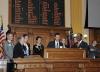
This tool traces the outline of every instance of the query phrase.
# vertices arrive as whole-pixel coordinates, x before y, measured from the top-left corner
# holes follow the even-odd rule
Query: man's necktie
[[[59,43],[57,41],[57,48],[59,48]]]

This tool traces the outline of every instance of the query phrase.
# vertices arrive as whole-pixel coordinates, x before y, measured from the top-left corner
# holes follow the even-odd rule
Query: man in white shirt
[[[25,45],[26,49],[24,52],[26,56],[29,56],[30,54],[30,44],[28,42],[28,35],[27,34],[23,34],[24,39],[25,43],[24,41],[24,47]]]
[[[55,37],[54,41],[51,41],[49,42],[47,47],[50,48],[59,48],[64,45],[60,42],[60,33],[56,33],[55,36]]]

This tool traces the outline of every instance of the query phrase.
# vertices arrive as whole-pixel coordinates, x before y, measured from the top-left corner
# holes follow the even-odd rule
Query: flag
[[[1,16],[0,19],[1,19],[0,22],[1,20],[0,24],[1,22],[0,27],[0,47],[2,47],[3,42],[5,39],[5,34],[3,28],[3,21]]]
[[[67,42],[69,48],[72,48],[73,46],[73,41],[74,43],[73,38],[73,32],[72,31],[68,31]]]
[[[0,55],[0,59],[3,59],[4,58],[4,54],[3,45],[4,40],[6,39],[5,34],[3,28],[3,23],[2,16],[0,16],[0,52],[1,50]]]

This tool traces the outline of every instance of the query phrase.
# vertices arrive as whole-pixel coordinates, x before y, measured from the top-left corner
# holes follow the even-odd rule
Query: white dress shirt
[[[79,47],[82,41],[83,40],[80,40],[77,45],[77,47]]]
[[[60,46],[59,45],[59,41],[55,41],[55,48],[59,48]]]
[[[25,42],[24,45],[26,48],[26,53],[28,57],[29,54],[29,48],[27,44]]]

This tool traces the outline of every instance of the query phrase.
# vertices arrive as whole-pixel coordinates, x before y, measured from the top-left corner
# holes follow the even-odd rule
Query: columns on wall
[[[65,27],[70,28],[71,28],[71,25],[70,20],[71,22],[70,13],[70,0],[65,0]]]
[[[4,32],[8,31],[7,30],[8,20],[8,0],[0,0],[0,15],[2,16],[3,22]]]

